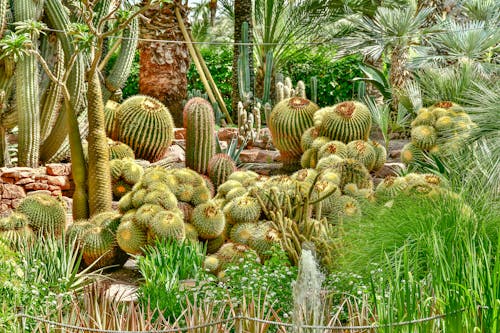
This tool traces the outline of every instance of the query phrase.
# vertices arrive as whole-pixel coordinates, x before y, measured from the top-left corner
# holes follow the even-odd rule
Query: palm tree
[[[411,73],[407,67],[410,53],[413,49],[421,43],[422,34],[425,33],[426,19],[433,9],[427,8],[419,9],[415,6],[408,6],[404,7],[396,7],[392,8],[382,7],[377,8],[374,17],[360,16],[353,15],[348,18],[353,30],[348,37],[342,39],[339,44],[339,56],[344,56],[349,54],[360,53],[366,57],[376,61],[380,59],[389,63],[390,67],[390,74],[389,81],[393,91],[393,98],[392,103],[393,109],[397,109],[398,103],[398,93],[412,77]]]
[[[140,66],[139,83],[140,93],[155,97],[164,103],[169,109],[177,126],[182,126],[182,101],[187,97],[187,74],[190,60],[187,45],[182,43],[168,42],[161,42],[162,40],[169,41],[183,41],[184,39],[175,15],[175,7],[179,10],[186,26],[188,10],[187,1],[174,0],[170,3],[157,4],[145,12],[140,27],[141,39],[147,39],[140,42],[139,46],[140,54]]]

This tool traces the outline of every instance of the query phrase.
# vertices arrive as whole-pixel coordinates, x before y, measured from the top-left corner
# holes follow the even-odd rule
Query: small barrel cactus
[[[236,166],[234,162],[229,155],[225,154],[215,154],[210,160],[208,166],[208,174],[210,178],[214,185],[214,186],[218,187],[226,181],[231,174],[237,170]]]
[[[215,153],[215,138],[214,134],[215,128],[215,123],[213,110],[211,104],[207,101],[199,97],[195,97],[187,103],[184,109],[184,115],[186,123],[186,130],[187,134],[186,141],[186,166],[201,174],[206,174],[210,160]]]
[[[137,158],[152,161],[156,161],[161,159],[172,142],[174,135],[173,130],[174,126],[171,114],[167,108],[159,101],[149,96],[137,95],[129,98],[123,102],[117,110],[116,121],[116,126],[112,138],[126,144],[132,148]]]
[[[377,155],[374,149],[370,143],[366,141],[360,140],[355,140],[347,143],[347,154],[349,158],[353,158],[359,161],[370,171],[372,170],[375,164]]]
[[[300,143],[301,147],[304,152],[309,149],[310,149],[314,140],[319,137],[319,130],[315,127],[311,127],[304,131],[304,132],[301,137]]]
[[[142,228],[131,218],[123,218],[121,223],[118,228],[116,232],[116,240],[120,248],[127,253],[137,255],[142,253],[142,249],[147,243],[147,235],[146,230]]]
[[[157,214],[154,218],[149,225],[147,230],[148,242],[151,243],[155,238],[162,239],[173,239],[181,241],[185,239],[186,236],[184,223],[183,219],[180,215],[175,213],[171,211],[164,211]]]
[[[328,107],[320,110],[323,114],[320,123],[318,127],[320,136],[328,136],[331,140],[337,140],[346,143],[355,140],[367,140],[370,132],[372,119],[369,109],[364,104],[354,101],[348,101],[337,104],[332,107]]]
[[[209,201],[209,202],[199,205],[193,210],[192,217],[192,223],[197,230],[200,238],[207,239],[212,239],[216,238],[221,235],[224,230],[225,226],[225,218],[223,213],[217,204],[213,201]]]
[[[271,113],[268,126],[272,134],[272,140],[274,145],[280,152],[282,160],[284,164],[293,164],[299,162],[303,151],[301,145],[301,138],[305,131],[313,125],[313,115],[319,108],[316,104],[304,98],[298,97],[294,97],[284,100],[275,105]]]
[[[228,212],[231,219],[234,223],[248,223],[257,222],[260,216],[261,212],[261,207],[257,199],[250,196],[245,195],[245,196],[238,197],[232,200],[230,208]]]
[[[28,219],[28,222],[35,232],[46,234],[54,233],[56,235],[60,235],[65,228],[66,220],[66,212],[61,202],[55,198],[47,194],[40,193],[27,196],[20,204],[17,209],[18,212],[25,214]]]
[[[360,162],[354,159],[347,158],[341,161],[332,166],[331,169],[340,175],[341,183],[340,181],[339,187],[342,188],[349,183],[353,183],[357,185],[359,189],[367,188],[372,189],[373,187],[373,182],[369,173],[365,166]]]
[[[431,126],[425,125],[420,125],[413,128],[411,132],[412,143],[413,143],[418,147],[422,149],[427,150],[436,144],[437,134],[435,128]]]

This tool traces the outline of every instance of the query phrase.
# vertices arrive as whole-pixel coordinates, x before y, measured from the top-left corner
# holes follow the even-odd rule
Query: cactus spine
[[[282,101],[275,106],[271,114],[268,126],[272,134],[273,143],[280,152],[282,160],[284,164],[291,164],[299,162],[302,153],[301,142],[301,138],[305,131],[313,125],[313,113],[320,108],[317,105],[306,99],[298,97],[294,97]]]
[[[335,106],[325,108],[319,111],[323,115],[319,122],[319,128],[320,135],[329,137],[333,140],[338,140],[347,143],[354,140],[367,140],[370,132],[372,118],[369,110],[364,104],[354,101],[350,101],[337,104]]]
[[[40,137],[39,98],[39,71],[36,56],[33,54],[26,54],[17,62],[15,75],[16,81],[16,104],[18,119],[18,126],[19,130],[18,139],[18,164],[21,166],[38,167]],[[15,21],[37,20],[37,1],[29,0],[15,0],[14,5]],[[38,48],[37,36],[31,36],[31,41],[35,49]]]
[[[232,173],[236,171],[236,166],[233,160],[226,154],[215,154],[211,159],[208,165],[208,174],[215,187],[219,188],[218,187],[225,182]]]
[[[184,112],[186,117],[187,132],[186,145],[186,166],[196,171],[201,174],[206,174],[207,172],[209,161],[215,153],[215,139],[214,135],[215,127],[215,122],[212,107],[207,101],[201,98],[194,98],[187,106]]]
[[[117,112],[117,125],[113,134],[112,139],[123,142],[133,149],[137,158],[152,161],[156,161],[162,158],[171,143],[173,139],[173,120],[171,115],[167,108],[159,101],[149,96],[137,95],[129,98],[121,104]]]

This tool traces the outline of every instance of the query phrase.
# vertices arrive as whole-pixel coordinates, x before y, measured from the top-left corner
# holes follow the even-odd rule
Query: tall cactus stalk
[[[3,34],[6,24],[8,1],[9,0],[0,0],[0,38],[2,38]]]
[[[272,79],[273,65],[273,51],[269,50],[267,54],[265,59],[266,63],[266,70],[264,78],[264,92],[262,100],[264,104],[268,102],[269,102],[270,96]]]
[[[189,102],[184,111],[186,116],[187,133],[186,144],[186,166],[202,174],[207,174],[209,161],[215,153],[215,141],[214,132],[215,122],[212,108],[209,102],[201,98],[195,98]]]
[[[85,91],[84,84],[84,59],[83,55],[78,55],[69,75],[67,83],[68,88],[71,99],[71,109],[75,111],[66,110],[59,113],[51,132],[43,143],[40,149],[40,157],[42,161],[48,161],[56,154],[66,138],[68,134],[68,118],[69,112],[76,112],[81,108]],[[57,30],[68,31],[71,23],[66,9],[60,0],[45,0],[45,13],[49,20],[51,27]],[[66,59],[70,59],[76,51],[72,41],[72,37],[63,32],[57,32],[58,39],[60,40],[64,53]],[[71,129],[73,132],[75,129]]]
[[[18,126],[19,130],[18,139],[18,162],[19,166],[38,167],[40,137],[39,98],[39,77],[37,60],[35,55],[31,54],[27,54],[17,63],[15,76],[16,78],[16,104],[18,116]],[[15,0],[14,5],[15,21],[24,21],[30,19],[36,19],[37,7],[40,1],[28,0]],[[38,41],[32,37],[33,45],[36,49]]]
[[[104,84],[105,88],[103,91],[103,99],[105,104],[109,98],[124,85],[130,73],[138,43],[139,29],[139,25],[138,18],[135,18],[126,30],[124,30],[123,35],[124,39],[121,43],[121,47],[119,55],[112,69],[106,78]]]
[[[103,212],[111,210],[112,195],[111,188],[108,145],[106,139],[104,111],[104,106],[102,98],[101,84],[98,77],[98,73],[95,69],[88,71],[88,90],[87,94],[88,104],[88,113],[89,133],[88,137],[89,155],[89,167],[88,169],[90,177],[88,182],[89,186],[90,199],[89,204],[91,216]]]

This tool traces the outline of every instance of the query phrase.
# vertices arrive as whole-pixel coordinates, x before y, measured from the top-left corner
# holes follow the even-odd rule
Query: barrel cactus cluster
[[[111,185],[112,187],[113,199],[118,200],[131,190],[134,185],[139,181],[144,171],[142,166],[136,163],[134,159],[128,158],[121,159],[115,159],[110,161]]]
[[[446,101],[436,103],[430,107],[420,109],[416,117],[411,124],[412,128],[411,133],[411,141],[403,147],[401,154],[401,159],[404,164],[413,165],[424,162],[426,156],[435,156],[439,158],[445,158],[459,152],[466,140],[470,135],[472,130],[476,125],[462,107],[454,103]]]

